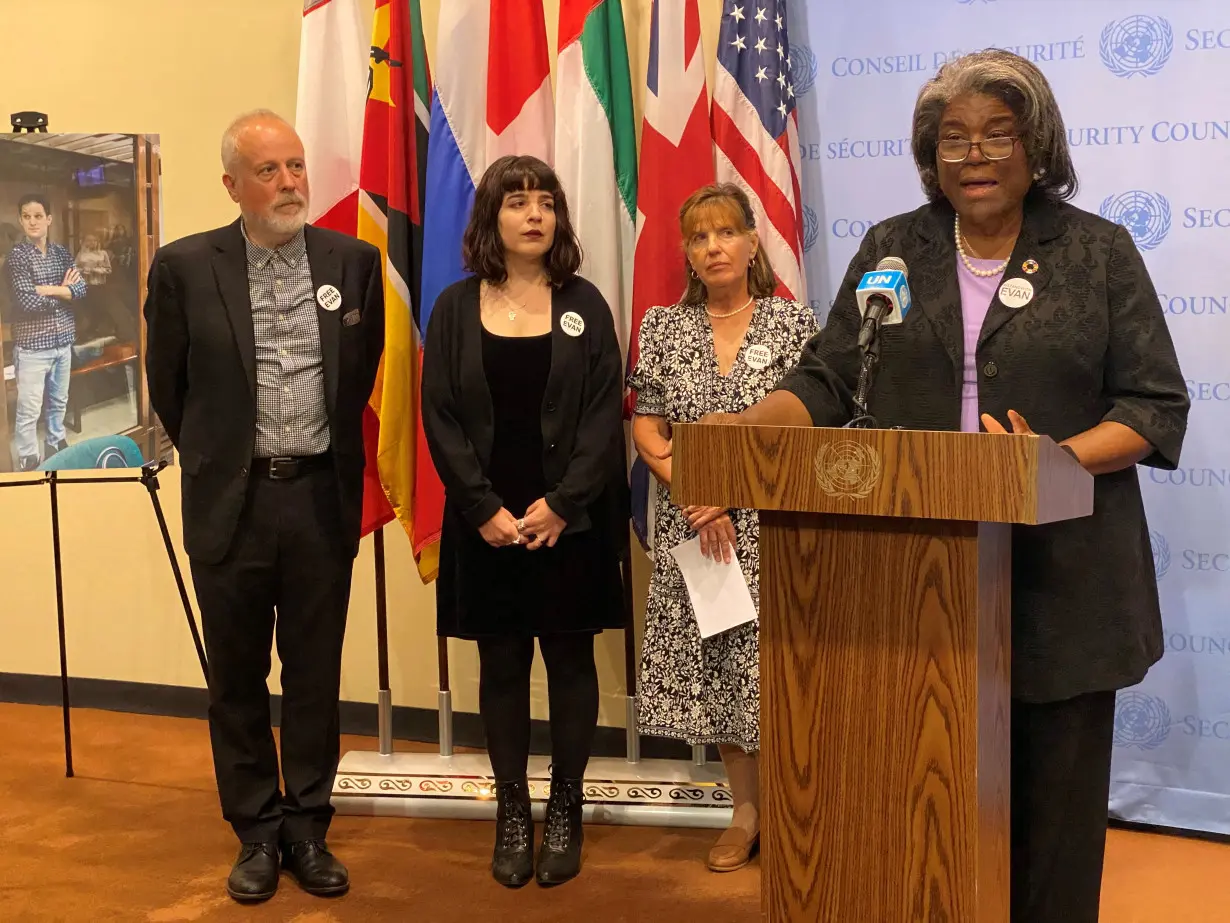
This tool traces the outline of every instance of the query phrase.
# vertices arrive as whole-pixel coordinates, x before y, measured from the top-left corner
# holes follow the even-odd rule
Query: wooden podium
[[[688,424],[673,428],[673,503],[760,509],[761,827],[763,910],[771,923],[1009,923],[1010,627],[1011,525],[1054,522],[1093,513],[1093,478],[1049,438],[974,433]]]

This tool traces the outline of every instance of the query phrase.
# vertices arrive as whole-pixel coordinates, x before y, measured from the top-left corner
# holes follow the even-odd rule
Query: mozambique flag
[[[421,324],[422,223],[431,85],[423,35],[420,0],[376,0],[375,4],[359,182],[358,237],[378,246],[385,258],[386,337],[383,358],[370,401],[365,430],[369,458],[376,457],[379,485],[365,491],[365,532],[396,518],[409,535],[421,579],[425,584],[436,577],[444,491],[426,448],[420,416],[420,383],[423,331]]]

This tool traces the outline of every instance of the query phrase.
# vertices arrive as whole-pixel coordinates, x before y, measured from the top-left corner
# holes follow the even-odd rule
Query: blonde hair
[[[682,206],[679,215],[680,229],[686,252],[687,242],[701,224],[726,219],[741,233],[749,235],[756,233],[755,215],[746,192],[734,183],[707,185],[693,193]],[[768,297],[776,291],[778,282],[764,248],[759,246],[748,267],[748,293],[754,298]],[[704,304],[707,300],[707,291],[703,282],[694,271],[685,253],[684,266],[686,290],[682,300],[683,304]]]

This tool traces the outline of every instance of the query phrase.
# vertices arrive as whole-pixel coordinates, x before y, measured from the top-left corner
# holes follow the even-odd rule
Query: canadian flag
[[[363,36],[358,0],[304,0],[301,35],[295,127],[304,144],[311,195],[308,218],[311,224],[354,235],[357,229],[357,208],[370,42]]]

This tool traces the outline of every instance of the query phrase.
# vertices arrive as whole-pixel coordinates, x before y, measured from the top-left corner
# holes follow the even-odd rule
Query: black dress
[[[605,530],[593,528],[561,534],[554,547],[543,546],[531,552],[523,545],[492,547],[446,499],[441,540],[437,596],[437,634],[468,639],[496,636],[522,636],[579,631],[598,633],[587,614],[597,600],[617,599],[623,588],[617,560],[611,553]],[[501,337],[482,329],[482,367],[491,396],[495,429],[490,458],[485,474],[510,513],[518,519],[548,491],[543,466],[542,411],[552,355],[552,334],[532,337]]]

